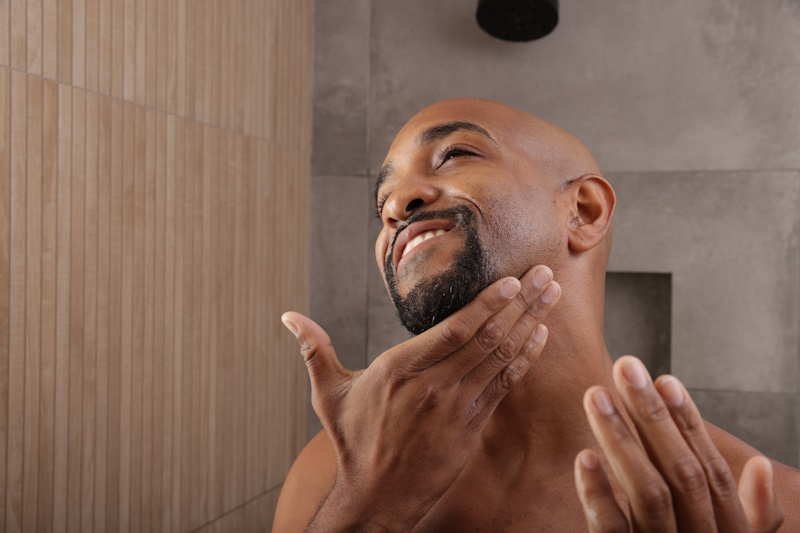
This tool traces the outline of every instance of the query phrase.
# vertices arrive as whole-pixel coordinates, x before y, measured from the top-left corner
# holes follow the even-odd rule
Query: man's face
[[[520,276],[530,267],[539,263],[554,264],[560,245],[552,178],[544,175],[523,149],[525,140],[523,132],[515,130],[513,120],[500,120],[491,112],[476,106],[440,104],[418,114],[399,133],[390,150],[378,180],[376,208],[384,226],[376,242],[376,258],[404,328],[416,334],[425,331],[465,305],[492,282],[506,275]]]

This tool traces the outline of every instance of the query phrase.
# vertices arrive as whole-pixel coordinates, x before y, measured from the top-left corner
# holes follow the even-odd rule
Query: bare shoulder
[[[786,519],[780,531],[800,531],[800,470],[770,459],[773,466],[774,476],[774,487],[779,500],[786,512]],[[734,475],[738,480],[748,459],[756,455],[763,455],[754,448],[718,427],[706,422],[707,428],[710,436],[723,456],[729,464]]]
[[[272,531],[280,532],[287,531],[303,531],[332,487],[337,473],[336,456],[329,440],[324,431],[320,431],[303,449],[294,463],[285,481],[279,499]]]

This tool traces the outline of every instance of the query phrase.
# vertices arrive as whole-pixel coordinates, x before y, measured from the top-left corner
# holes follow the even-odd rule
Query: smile
[[[440,220],[428,220],[413,223],[401,230],[394,243],[394,252],[395,272],[403,260],[413,254],[415,249],[419,247],[425,247],[427,242],[442,236],[454,228],[454,224],[452,222]]]

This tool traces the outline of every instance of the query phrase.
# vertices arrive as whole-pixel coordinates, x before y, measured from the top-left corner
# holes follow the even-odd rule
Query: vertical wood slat
[[[122,533],[130,530],[132,493],[131,486],[131,417],[132,377],[133,299],[134,286],[133,277],[133,248],[135,185],[134,163],[135,155],[135,117],[133,104],[125,102],[123,123],[122,178],[122,236],[121,303],[120,398],[119,417],[120,421],[119,440],[119,512],[117,528]]]
[[[185,227],[184,223],[185,203],[185,161],[184,157],[186,142],[184,121],[170,116],[170,121],[175,124],[173,135],[168,121],[168,143],[172,140],[173,150],[168,149],[168,159],[174,158],[175,203],[174,208],[175,231],[174,260],[174,286],[173,309],[174,331],[173,349],[174,357],[174,378],[172,383],[173,399],[173,445],[171,453],[172,470],[171,511],[169,527],[164,527],[165,531],[180,531],[182,511],[181,505],[182,483],[182,458],[184,426],[185,415],[183,411],[184,370],[183,363],[183,331],[184,257]]]
[[[86,11],[87,0],[72,0],[72,82],[73,86],[82,88],[86,87],[86,56],[87,52],[86,41],[87,36]]]
[[[123,3],[120,15],[123,20],[122,26],[123,46],[122,54],[123,64],[123,78],[122,97],[127,101],[133,101],[135,93],[136,59],[136,0],[120,0],[115,6],[117,7],[121,1]]]
[[[42,11],[43,15],[42,30],[43,35],[42,44],[42,72],[44,77],[51,80],[58,80],[58,64],[57,60],[58,56],[58,0],[42,0]]]
[[[10,4],[9,0],[4,2],[0,3],[0,66],[9,66],[10,32]]]
[[[175,2],[157,2],[158,10],[156,16],[156,33],[155,80],[150,80],[149,84],[155,86],[155,108],[162,111],[167,111],[167,63],[169,55],[168,46],[168,40],[170,37],[170,29],[167,24],[169,20],[169,11],[168,6],[175,6]]]
[[[42,0],[28,0],[27,11],[27,72],[31,74],[41,75],[43,66],[42,64],[43,28],[43,21]]]
[[[97,319],[98,197],[98,127],[99,105],[97,94],[87,91],[86,96],[85,167],[84,264],[84,342],[82,420],[82,451],[80,507],[82,532],[91,532],[93,527],[95,488],[95,413],[96,397]]]
[[[8,391],[8,434],[7,457],[6,516],[5,529],[10,532],[22,530],[22,481],[23,473],[24,397],[26,290],[26,200],[27,104],[27,82],[25,74],[14,71],[11,75],[11,146],[10,229],[11,251],[10,257],[9,332]]]
[[[98,120],[98,147],[97,224],[98,228],[97,261],[97,335],[96,383],[95,448],[96,452],[92,525],[93,529],[99,531],[106,530],[106,519],[108,436],[108,417],[110,401],[109,380],[110,335],[111,290],[110,279],[111,265],[111,220],[112,114],[110,97],[102,96],[99,101]]]
[[[116,98],[123,98],[127,91],[125,91],[128,67],[127,62],[127,40],[124,34],[128,28],[126,17],[128,3],[124,0],[108,0],[111,4],[111,63],[110,67],[111,75],[111,95]]]
[[[44,82],[43,109],[42,205],[42,279],[41,384],[40,388],[41,406],[38,494],[38,530],[44,532],[52,531],[53,523],[55,400],[55,376],[57,296],[57,221],[58,191],[57,186],[58,150],[58,85],[50,80]]]
[[[148,109],[145,118],[145,132],[153,132],[145,137],[145,159],[144,174],[140,175],[144,184],[144,270],[143,299],[143,309],[151,311],[143,313],[142,344],[139,357],[142,362],[141,439],[141,526],[143,530],[151,531],[151,483],[153,448],[153,404],[155,301],[156,297],[154,285],[155,273],[155,215],[156,181],[155,118],[154,112]]]
[[[0,440],[0,522],[6,530],[71,531],[116,530],[178,531],[265,527],[265,493],[282,480],[298,444],[292,394],[302,394],[302,376],[281,351],[293,350],[272,323],[292,298],[303,298],[302,279],[288,260],[273,260],[275,207],[288,214],[304,191],[290,182],[306,176],[300,160],[307,157],[304,132],[302,75],[291,64],[306,61],[310,43],[294,46],[306,29],[293,16],[310,17],[309,2],[243,0],[232,7],[219,0],[165,3],[154,0],[10,0],[0,7],[0,65],[4,48],[16,71],[0,66],[0,144],[0,165],[8,165],[7,179],[0,184],[0,270],[9,284],[0,286],[0,357],[0,428],[8,438]],[[276,300],[271,272],[282,270],[286,286]],[[305,223],[297,221],[289,232],[296,239]],[[279,154],[282,166],[272,166],[270,153]],[[274,147],[281,142],[302,154]],[[11,29],[11,19],[25,22]]]
[[[58,188],[56,266],[57,270],[56,291],[56,362],[55,407],[53,497],[53,531],[65,531],[67,518],[68,462],[69,422],[68,418],[70,333],[71,254],[70,239],[71,226],[72,180],[72,90],[68,87],[60,84],[58,98],[58,167],[57,176]]]
[[[10,299],[10,262],[11,190],[11,154],[12,150],[11,121],[7,118],[12,116],[11,105],[11,71],[6,68],[0,68],[0,116],[5,117],[0,122],[0,435],[4,435],[0,440],[0,527],[6,527],[6,517],[8,420],[9,410],[8,397],[10,321],[9,307]],[[0,12],[8,8],[7,2],[5,6],[0,6]],[[0,23],[0,32],[3,27]]]
[[[58,37],[57,58],[58,80],[63,83],[71,86],[73,78],[73,0],[58,0]]]
[[[24,450],[23,497],[23,530],[37,530],[39,423],[40,405],[41,337],[41,289],[42,207],[41,203],[42,183],[42,149],[43,87],[41,78],[30,76],[27,80],[28,101],[27,110],[28,135],[27,146],[26,269],[25,369]]]
[[[112,72],[113,66],[112,62],[113,38],[112,30],[113,26],[113,4],[112,0],[98,0],[98,56],[97,60],[98,64],[98,73],[97,90],[102,94],[107,96],[112,94]]]
[[[15,70],[25,71],[27,66],[27,4],[27,0],[8,0],[10,5],[10,29],[9,33],[10,43],[10,66]]]
[[[162,469],[154,471],[160,474],[159,492],[155,501],[159,511],[160,519],[157,525],[159,530],[166,532],[172,531],[173,493],[173,473],[174,469],[172,452],[175,447],[174,440],[175,429],[173,425],[175,400],[173,394],[175,379],[175,353],[174,349],[175,327],[174,317],[175,271],[175,183],[176,166],[175,155],[175,117],[162,115],[163,125],[158,126],[162,136],[159,149],[163,149],[164,215],[164,289],[164,304],[162,353],[164,358],[162,392],[164,405],[160,430],[164,432],[161,450],[161,459]]]
[[[148,0],[137,0],[135,4],[134,19],[135,23],[134,28],[135,57],[134,62],[135,67],[134,96],[135,102],[141,105],[146,105],[147,79],[146,63],[147,41],[147,24]]]
[[[70,274],[71,278],[70,305],[69,406],[68,478],[67,513],[67,530],[71,532],[79,532],[81,527],[80,521],[81,517],[82,433],[83,418],[82,405],[85,326],[84,304],[85,198],[86,156],[86,93],[79,89],[73,89],[72,94],[73,130],[72,135],[71,234],[70,238],[71,256]]]
[[[111,171],[108,175],[110,182],[110,220],[109,235],[110,241],[109,274],[109,340],[108,367],[108,429],[106,466],[107,470],[106,481],[107,490],[104,527],[100,524],[97,529],[109,531],[119,531],[123,529],[120,523],[121,484],[121,371],[123,298],[123,255],[124,173],[123,169],[124,135],[124,109],[121,100],[112,100],[111,105]]]
[[[167,366],[165,360],[168,356],[164,346],[166,297],[165,290],[166,278],[165,251],[166,185],[166,115],[157,114],[154,139],[156,148],[155,161],[155,234],[154,239],[155,247],[154,258],[155,264],[154,295],[155,299],[153,313],[154,326],[152,351],[153,355],[152,436],[152,456],[150,502],[150,531],[160,532],[163,512],[163,477],[164,471],[163,452],[165,429],[163,423],[165,411],[169,411],[169,405],[164,396],[165,370]]]
[[[99,64],[100,42],[100,4],[108,2],[106,0],[85,0],[85,51],[84,55],[85,67],[85,86],[88,91],[98,91],[99,85]]]
[[[157,0],[146,0],[139,3],[145,5],[144,22],[144,27],[141,31],[144,39],[144,77],[140,83],[145,96],[144,103],[149,108],[156,108],[156,97],[158,81],[157,78],[157,62],[158,24],[157,19],[158,3],[164,3]]]
[[[130,527],[132,531],[141,531],[142,517],[142,496],[143,428],[142,424],[144,407],[143,394],[145,307],[145,233],[146,225],[145,214],[147,193],[146,186],[147,143],[146,120],[146,109],[137,105],[134,109],[135,122],[134,163],[133,235],[133,285],[136,289],[132,296],[132,324],[131,353],[132,357],[131,374],[131,393],[130,410],[131,424],[130,447]]]

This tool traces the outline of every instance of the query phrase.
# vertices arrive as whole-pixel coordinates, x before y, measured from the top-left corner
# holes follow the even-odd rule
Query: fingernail
[[[296,325],[292,322],[288,320],[282,319],[282,321],[285,327],[290,330],[290,331],[296,338],[298,335],[298,329]]]
[[[669,376],[661,379],[659,382],[659,391],[662,397],[667,404],[674,407],[680,406],[684,401],[684,397],[681,385],[676,378]]]
[[[602,390],[598,390],[592,395],[593,402],[598,410],[603,414],[607,415],[611,415],[614,411],[614,407],[610,397],[606,392]]]
[[[545,268],[539,268],[535,273],[533,277],[533,282],[534,286],[538,289],[542,289],[547,286],[551,279],[551,276],[549,270]]]
[[[535,328],[534,333],[534,340],[539,344],[543,343],[547,339],[548,332],[547,328],[542,323]]]
[[[623,375],[630,385],[635,389],[644,389],[648,382],[645,368],[639,360],[635,359],[630,359],[623,365]]]
[[[588,470],[594,470],[598,468],[599,462],[597,457],[594,453],[590,452],[585,452],[587,453],[582,454],[580,459],[583,466]]]
[[[512,278],[502,283],[500,292],[503,297],[509,299],[514,297],[520,292],[521,285],[518,279]]]
[[[555,300],[558,294],[558,290],[556,289],[555,285],[551,283],[543,292],[541,296],[541,300],[546,304],[548,304]]]

